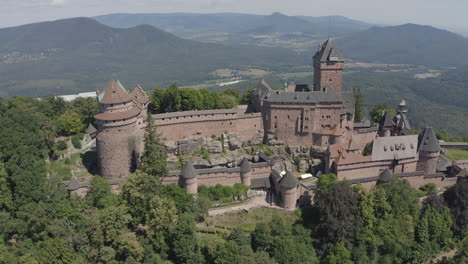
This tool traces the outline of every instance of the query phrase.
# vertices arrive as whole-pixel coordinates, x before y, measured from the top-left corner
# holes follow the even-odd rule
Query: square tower
[[[314,76],[314,91],[333,91],[338,94],[341,94],[342,86],[342,74],[344,66],[344,59],[340,52],[336,48],[334,42],[329,38],[319,49],[313,58]]]

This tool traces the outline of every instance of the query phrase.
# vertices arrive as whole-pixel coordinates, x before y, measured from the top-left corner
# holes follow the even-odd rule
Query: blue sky
[[[316,16],[341,15],[377,24],[402,24],[408,22],[435,26],[442,28],[468,32],[468,0],[324,0],[280,0],[148,0],[0,0],[0,27],[14,26],[29,23],[70,17],[89,16],[120,12],[133,13],[143,13],[191,12],[200,13],[229,12],[263,14],[270,14],[274,12],[279,12],[289,15],[305,15]]]

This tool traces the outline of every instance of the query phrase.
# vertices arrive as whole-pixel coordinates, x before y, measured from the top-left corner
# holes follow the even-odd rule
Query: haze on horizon
[[[244,0],[98,0],[0,0],[0,28],[43,21],[82,16],[88,17],[113,13],[171,13],[176,12],[199,13],[218,13],[223,12],[257,14],[268,14],[279,12],[289,15],[297,15],[318,16],[339,15],[371,23],[393,25],[411,23],[429,25],[468,34],[468,25],[466,25],[466,10],[468,10],[468,0],[448,0],[444,1],[436,0],[385,0],[359,0],[355,1],[337,0],[320,1],[316,0],[295,0],[291,1],[263,0],[250,1]]]

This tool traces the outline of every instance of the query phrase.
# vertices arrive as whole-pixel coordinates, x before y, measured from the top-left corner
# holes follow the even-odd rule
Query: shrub
[[[57,148],[57,150],[61,151],[67,149],[68,145],[67,145],[66,141],[62,140],[60,141],[58,141],[56,146]]]
[[[295,158],[294,156],[294,164],[297,166],[299,166],[301,161],[301,157],[300,156],[296,156]]]
[[[85,134],[79,133],[75,135],[74,135],[71,140],[73,145],[76,149],[81,149],[81,140],[83,139],[84,135]]]

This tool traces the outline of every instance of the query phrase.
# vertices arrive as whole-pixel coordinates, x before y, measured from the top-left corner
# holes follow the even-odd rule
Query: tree
[[[91,190],[88,196],[87,195],[87,200],[90,201],[91,205],[96,207],[100,209],[106,208],[112,206],[118,206],[118,199],[116,195],[111,192],[111,185],[103,177],[99,176],[95,176],[91,181]]]
[[[166,93],[164,89],[159,87],[153,90],[153,94],[150,96],[150,100],[151,104],[150,106],[152,110],[153,110],[157,113],[161,113],[165,112],[166,109],[164,107],[164,102],[166,95]]]
[[[118,242],[120,235],[128,230],[128,226],[132,219],[128,213],[128,209],[124,206],[119,206],[117,207],[113,206],[104,209],[99,212],[99,216],[100,228],[102,232],[104,244],[109,245],[116,246]]]
[[[318,196],[316,200],[316,204],[320,213],[320,223],[317,229],[319,237],[324,248],[331,244],[334,244],[338,242],[343,242],[348,245],[350,245],[354,243],[360,230],[363,225],[363,220],[359,212],[360,208],[359,207],[358,195],[351,187],[350,183],[346,181],[342,181],[333,185],[326,191]]]
[[[374,105],[374,106],[370,112],[371,120],[375,122],[379,122],[384,114],[388,111],[392,118],[397,114],[396,110],[387,104],[385,103],[381,104],[378,104]]]
[[[190,88],[183,88],[180,90],[181,98],[181,110],[184,111],[194,110],[198,110],[202,109],[202,105],[203,103],[201,97],[201,95],[198,90]]]
[[[0,211],[9,211],[13,206],[12,194],[9,181],[8,180],[8,175],[5,170],[4,165],[0,160]]]
[[[63,114],[57,119],[59,128],[61,132],[65,135],[71,135],[83,131],[84,127],[83,123],[81,122],[81,118],[79,114],[75,112],[69,111],[67,111]]]
[[[457,183],[449,188],[443,195],[446,202],[451,211],[454,221],[454,229],[458,234],[462,234],[468,230],[468,177],[458,178]]]
[[[234,96],[227,94],[222,94],[218,96],[217,108],[222,109],[230,109],[236,107],[238,104],[238,100]]]
[[[322,263],[327,264],[353,264],[352,260],[351,259],[351,254],[346,248],[342,242],[339,242],[330,247],[330,248],[327,255]]]
[[[70,247],[67,241],[61,239],[55,238],[50,238],[41,244],[40,257],[40,263],[49,263],[66,264],[71,263],[75,260],[74,251]]]
[[[176,263],[184,263],[191,264],[204,263],[202,255],[198,246],[196,234],[195,220],[193,215],[184,213],[179,217],[177,222],[170,232],[169,242],[171,250],[171,256],[172,260]]]
[[[360,89],[353,89],[353,92],[355,104],[355,119],[354,117],[355,122],[361,122],[364,117],[364,103],[362,95]]]
[[[121,196],[123,204],[127,206],[131,215],[132,215],[134,220],[133,224],[136,225],[140,223],[145,223],[146,216],[149,210],[150,206],[150,202],[153,198],[155,196],[160,194],[162,187],[160,182],[158,178],[137,170],[135,173],[129,175],[126,181],[123,182],[121,186]]]
[[[144,149],[143,153],[141,157],[141,162],[140,167],[142,171],[153,176],[162,178],[167,176],[168,172],[167,167],[167,157],[166,150],[164,146],[161,142],[160,135],[157,133],[153,118],[148,114],[147,125],[145,129],[144,144]]]
[[[173,201],[169,199],[157,196],[154,196],[151,200],[149,205],[149,209],[148,213],[146,217],[146,222],[148,226],[148,235],[153,238],[156,238],[164,235],[168,231],[170,227],[176,219],[176,214],[177,212],[176,207]]]
[[[240,104],[247,105],[251,104],[252,102],[252,97],[253,89],[250,89],[243,93],[243,94],[240,100]]]
[[[317,185],[316,196],[317,194],[319,195],[326,192],[332,186],[338,182],[338,180],[337,175],[329,173],[331,174],[324,174],[320,175]]]
[[[94,98],[83,98],[79,97],[72,101],[72,106],[71,107],[73,111],[79,114],[82,123],[86,126],[95,122],[95,118],[94,117],[95,115],[98,111],[98,103],[96,99]]]
[[[180,88],[175,84],[173,84],[165,91],[164,104],[163,104],[165,108],[165,112],[177,112],[182,110],[182,101]]]

